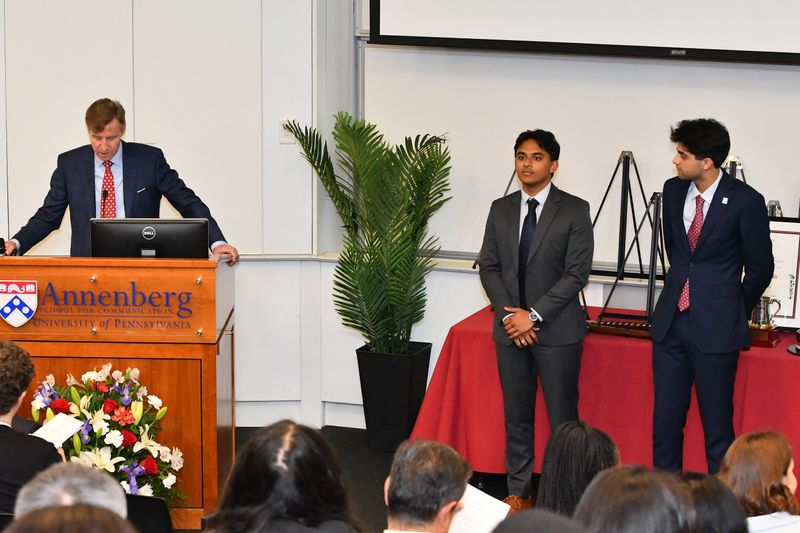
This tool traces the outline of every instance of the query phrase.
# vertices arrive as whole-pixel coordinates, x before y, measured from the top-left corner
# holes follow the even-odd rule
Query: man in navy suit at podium
[[[229,254],[229,264],[237,263],[239,255],[237,249],[227,243],[209,209],[170,167],[160,149],[143,144],[122,142],[126,126],[124,108],[119,102],[104,98],[96,101],[87,109],[85,119],[91,143],[59,155],[56,169],[51,179],[50,189],[42,205],[24,227],[11,239],[6,241],[5,254],[9,255],[17,251],[24,254],[53,231],[59,228],[67,207],[69,207],[72,232],[70,252],[72,256],[90,256],[90,219],[95,217],[108,218],[158,218],[162,195],[186,218],[206,218],[209,222],[209,246],[214,254]]]
[[[740,349],[749,345],[748,318],[758,299],[771,281],[774,267],[767,211],[763,196],[746,184],[731,177],[721,168],[730,148],[729,133],[722,124],[712,119],[683,120],[672,130],[671,139],[676,145],[675,164],[677,175],[666,182],[663,189],[663,234],[670,265],[654,314],[652,330],[655,401],[653,425],[653,461],[656,468],[669,471],[681,471],[683,464],[683,431],[694,382],[704,434],[707,463],[709,473],[716,473],[727,449],[734,439],[733,416],[733,391]]]

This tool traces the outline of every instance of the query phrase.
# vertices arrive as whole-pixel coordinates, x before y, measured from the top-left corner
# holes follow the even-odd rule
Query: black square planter
[[[398,445],[411,435],[425,392],[432,343],[411,342],[408,354],[386,354],[367,351],[366,346],[356,349],[366,425],[368,448],[378,451],[394,452]]]

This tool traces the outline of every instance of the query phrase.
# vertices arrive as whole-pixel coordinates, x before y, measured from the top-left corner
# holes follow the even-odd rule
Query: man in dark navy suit
[[[768,217],[763,196],[751,187],[730,177],[721,167],[730,150],[730,139],[725,127],[714,119],[683,120],[671,131],[671,140],[677,144],[674,160],[678,175],[665,183],[663,190],[663,231],[670,267],[654,313],[652,330],[655,401],[653,424],[653,458],[655,467],[667,471],[682,470],[684,424],[694,382],[704,432],[708,471],[715,474],[727,449],[734,439],[733,418],[733,389],[740,349],[749,346],[748,318],[758,299],[771,281],[774,267]]]
[[[59,155],[56,169],[51,179],[50,189],[42,205],[24,227],[6,243],[5,254],[10,255],[16,250],[24,254],[53,231],[59,228],[67,207],[70,207],[71,231],[71,256],[90,256],[90,219],[95,217],[112,218],[158,218],[162,195],[186,218],[206,218],[209,222],[209,246],[214,254],[229,254],[231,265],[238,261],[238,251],[226,241],[209,209],[169,166],[161,150],[144,144],[122,142],[126,126],[124,108],[119,102],[108,99],[99,99],[87,109],[85,119],[91,143]]]

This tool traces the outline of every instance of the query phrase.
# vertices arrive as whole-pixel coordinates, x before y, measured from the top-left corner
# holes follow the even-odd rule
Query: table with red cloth
[[[487,306],[452,327],[447,335],[411,437],[436,440],[452,446],[467,460],[475,471],[490,473],[505,473],[505,437],[502,394],[497,367],[495,345],[491,335],[493,314]],[[620,448],[622,463],[652,466],[652,431],[653,385],[650,340],[589,333],[585,339],[579,379],[579,417],[588,423],[608,433]],[[737,372],[734,399],[734,426],[736,434],[759,429],[777,429],[786,434],[795,449],[800,449],[800,404],[797,400],[800,383],[800,359],[787,352],[786,347],[794,342],[794,335],[781,332],[779,345],[774,348],[753,348],[742,352]],[[684,470],[706,471],[702,428],[694,396],[685,427]],[[535,420],[535,471],[540,471],[542,457],[550,431],[540,385],[537,394]]]

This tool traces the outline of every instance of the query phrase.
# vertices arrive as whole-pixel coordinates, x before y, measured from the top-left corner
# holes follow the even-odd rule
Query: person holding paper
[[[553,133],[542,130],[528,131],[519,134],[514,146],[515,169],[522,190],[494,201],[491,207],[478,260],[481,282],[494,310],[493,337],[496,343],[498,368],[504,403],[508,496],[505,501],[516,511],[531,507],[531,476],[534,462],[533,435],[537,378],[541,379],[550,425],[553,430],[564,422],[578,419],[578,380],[583,340],[587,330],[578,295],[588,280],[593,254],[593,232],[588,203],[554,186],[551,182],[559,164],[560,146]]]
[[[148,145],[121,141],[126,129],[125,109],[119,102],[105,98],[93,102],[87,110],[85,117],[90,143],[59,155],[57,167],[52,176],[49,191],[42,205],[24,227],[5,243],[5,256],[16,252],[25,253],[59,227],[66,211],[69,206],[72,233],[70,255],[75,256],[90,256],[90,218],[157,218],[163,196],[186,218],[207,218],[209,223],[209,247],[214,254],[229,254],[229,264],[237,263],[239,256],[237,249],[227,242],[209,209],[168,164],[161,150]]]
[[[26,395],[27,389],[34,377],[34,366],[31,358],[27,351],[10,341],[0,340],[0,458],[0,512],[13,513],[17,496],[21,488],[39,472],[62,460],[55,447],[50,443],[37,437],[18,432],[11,427],[13,417],[20,407]]]
[[[448,533],[454,515],[462,508],[460,501],[466,489],[472,471],[467,463],[455,450],[444,444],[432,441],[417,440],[403,442],[398,448],[394,456],[389,475],[384,483],[384,494],[387,511],[388,528],[385,533],[400,531],[408,531],[438,533]]]

